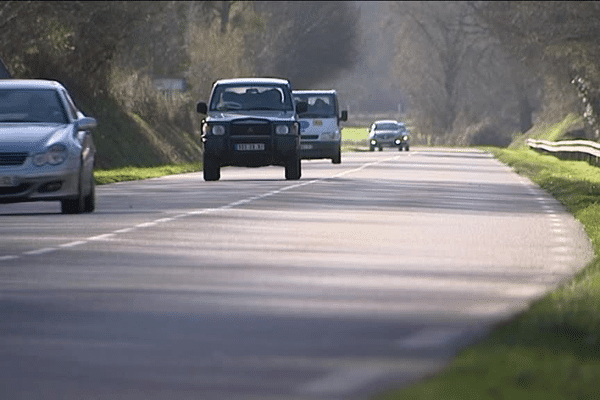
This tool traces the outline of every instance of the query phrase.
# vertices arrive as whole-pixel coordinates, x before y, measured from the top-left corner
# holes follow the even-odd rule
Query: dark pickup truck
[[[228,166],[258,167],[272,165],[285,166],[285,178],[289,180],[297,180],[301,177],[300,132],[297,113],[306,110],[306,103],[295,104],[293,100],[291,86],[288,80],[271,78],[237,78],[219,80],[214,83],[208,104],[203,102],[197,103],[197,112],[206,116],[202,123],[203,161],[203,176],[206,181],[215,181],[220,179],[220,167]]]

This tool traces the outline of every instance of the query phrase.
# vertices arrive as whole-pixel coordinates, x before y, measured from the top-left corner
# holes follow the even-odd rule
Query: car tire
[[[79,214],[85,211],[85,202],[86,198],[83,194],[81,181],[80,177],[78,185],[78,194],[76,198],[72,199],[65,199],[61,200],[61,212],[64,214]]]
[[[374,151],[374,146],[369,146],[369,151],[372,151],[370,152]]]
[[[407,151],[409,151],[409,146],[406,146],[405,149]]]
[[[90,179],[90,191],[86,197],[85,195],[84,202],[84,208],[83,212],[88,213],[92,213],[95,209],[95,181],[92,172]]]
[[[205,154],[203,158],[203,176],[205,181],[218,181],[220,178],[220,167],[218,161],[210,157]]]
[[[341,150],[342,149],[338,148],[333,158],[332,159],[332,163],[335,164],[340,164],[341,162]]]
[[[403,147],[402,146],[398,146],[398,151],[402,151],[403,149]]]
[[[286,180],[299,180],[301,176],[301,159],[299,155],[289,158],[286,162],[285,167],[285,176]]]

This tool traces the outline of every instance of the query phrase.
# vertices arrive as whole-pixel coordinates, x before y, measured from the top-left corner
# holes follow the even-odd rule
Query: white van
[[[306,159],[331,159],[333,163],[337,164],[341,163],[341,129],[340,122],[347,120],[347,111],[339,111],[337,94],[335,90],[294,90],[293,95],[295,103],[302,102],[307,103],[307,111],[299,114],[300,130],[301,135],[300,142],[300,150],[301,158]]]

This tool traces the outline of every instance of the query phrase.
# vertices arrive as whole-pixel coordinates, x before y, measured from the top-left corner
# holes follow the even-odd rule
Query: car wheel
[[[405,149],[407,151],[409,151],[409,146],[406,146]]]
[[[383,147],[379,147],[378,149],[379,151],[383,151]]]
[[[77,198],[73,199],[67,199],[61,200],[61,212],[64,214],[78,214],[84,212],[85,208],[85,196],[83,195],[82,188],[81,179],[80,177],[78,187],[78,193]]]
[[[369,146],[369,151],[374,151],[374,146]]]
[[[90,191],[88,195],[84,197],[84,212],[89,213],[93,212],[95,209],[95,182],[93,177],[93,173],[92,172],[90,179]]]
[[[205,181],[216,181],[220,179],[220,167],[217,161],[210,157],[205,154],[203,158],[203,176]]]
[[[296,180],[300,179],[301,175],[301,160],[299,155],[295,155],[297,156],[291,157],[287,160],[285,166],[285,178],[288,180]]]
[[[341,149],[338,148],[336,152],[336,153],[332,159],[332,163],[335,164],[340,164],[341,162]]]
[[[403,150],[402,146],[398,146],[398,151],[402,151]]]

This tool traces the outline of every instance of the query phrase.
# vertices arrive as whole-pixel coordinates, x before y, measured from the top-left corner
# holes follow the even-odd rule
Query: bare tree
[[[600,34],[600,3],[580,1],[537,2],[515,1],[503,1],[501,2],[477,2],[473,7],[481,18],[490,26],[491,30],[501,43],[525,65],[534,70],[546,80],[546,106],[556,115],[556,110],[563,110],[562,113],[573,112],[576,108],[587,121],[593,137],[600,139],[600,49],[597,38]],[[582,107],[575,107],[574,94],[580,97]]]
[[[524,81],[518,66],[499,45],[498,41],[488,30],[468,3],[456,2],[398,2],[391,5],[395,23],[391,24],[397,33],[396,75],[407,93],[410,102],[409,110],[415,122],[421,130],[435,136],[436,140],[461,144],[507,144],[513,131],[531,127],[531,114],[535,104],[531,83]]]

